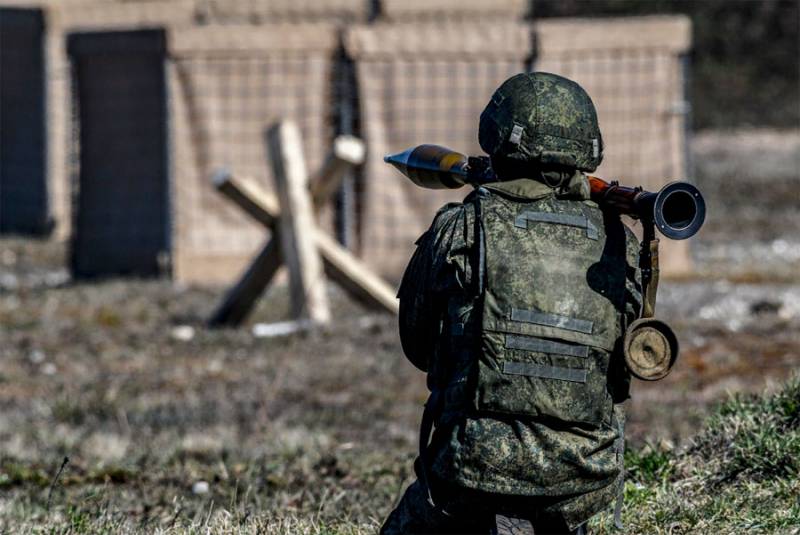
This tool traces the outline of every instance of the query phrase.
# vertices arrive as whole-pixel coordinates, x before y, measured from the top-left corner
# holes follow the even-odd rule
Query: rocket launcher
[[[693,236],[702,227],[705,217],[705,202],[701,193],[693,184],[681,181],[671,182],[657,192],[646,191],[640,187],[621,186],[617,181],[608,182],[598,177],[588,176],[592,200],[603,206],[612,208],[623,214],[646,221],[651,221],[662,234],[670,239],[681,240]],[[497,180],[486,157],[470,157],[439,145],[423,144],[392,155],[385,156],[384,161],[392,165],[417,185],[429,189],[456,189],[468,184],[475,186]]]
[[[639,258],[642,277],[643,301],[640,317],[628,327],[623,342],[623,349],[626,365],[633,375],[643,380],[657,380],[666,376],[676,361],[679,350],[677,338],[669,326],[654,317],[657,288],[659,279],[658,240],[655,235],[655,228],[669,238],[677,240],[687,239],[697,233],[703,224],[706,210],[703,196],[693,184],[681,181],[671,182],[657,192],[647,191],[640,187],[621,186],[617,181],[608,182],[598,177],[588,176],[591,198],[601,206],[641,220],[643,224],[643,236]],[[438,145],[424,144],[384,158],[385,162],[391,164],[418,186],[431,189],[456,189],[468,184],[476,186],[497,180],[488,158],[468,156]]]

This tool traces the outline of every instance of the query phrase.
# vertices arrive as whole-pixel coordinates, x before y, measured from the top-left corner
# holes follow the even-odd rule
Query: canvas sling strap
[[[646,318],[650,318],[654,317],[660,269],[659,268],[659,241],[655,236],[655,230],[653,220],[643,219],[643,238],[641,243],[640,258],[639,262],[642,275],[642,283],[643,301],[641,317]]]

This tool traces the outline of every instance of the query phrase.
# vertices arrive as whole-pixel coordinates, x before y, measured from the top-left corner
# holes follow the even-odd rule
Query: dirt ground
[[[225,289],[178,286],[166,280],[71,281],[64,267],[65,246],[50,242],[3,237],[0,246],[0,531],[59,524],[80,531],[98,517],[131,529],[244,525],[259,519],[259,526],[272,531],[374,530],[410,479],[420,411],[426,396],[424,376],[403,359],[394,318],[369,312],[333,287],[334,321],[326,330],[275,338],[257,338],[251,331],[253,323],[284,320],[289,312],[285,289],[274,288],[265,296],[244,328],[208,331],[203,324]],[[677,330],[683,354],[671,376],[657,383],[635,382],[629,413],[628,439],[633,448],[645,443],[680,446],[699,428],[710,406],[732,392],[757,391],[783,381],[800,366],[800,221],[797,210],[800,134],[771,138],[772,132],[696,138],[697,182],[709,200],[709,222],[693,244],[699,275],[687,280],[664,280],[659,292],[659,315]]]

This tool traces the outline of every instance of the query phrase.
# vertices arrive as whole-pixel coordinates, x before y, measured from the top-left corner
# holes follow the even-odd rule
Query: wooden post
[[[282,258],[279,241],[274,234],[237,283],[226,294],[223,300],[213,313],[208,322],[209,326],[237,326],[244,320],[258,298],[271,281],[282,264]],[[271,195],[263,195],[257,184],[251,181],[235,179],[228,170],[221,170],[212,177],[214,188],[231,200],[257,221],[274,231],[279,211],[277,199]]]
[[[227,292],[222,302],[215,310],[208,322],[209,326],[236,326],[242,322],[253,307],[256,301],[273,278],[280,267],[282,262],[280,242],[276,237],[272,237],[249,267],[238,283]]]
[[[361,140],[352,136],[339,136],[334,141],[332,152],[319,174],[312,183],[311,192],[315,209],[319,210],[328,201],[339,186],[344,173],[352,166],[360,164],[364,162],[366,151],[364,144]]]
[[[315,228],[313,234],[316,245],[322,257],[326,275],[340,285],[356,299],[369,306],[397,314],[399,306],[394,290],[382,279],[369,270],[367,266],[325,233]],[[265,190],[256,182],[232,176],[226,173],[217,173],[215,182],[218,190],[239,206],[252,217],[266,226],[279,220],[278,201],[272,193]],[[237,312],[233,312],[229,321],[219,320],[212,324],[216,325],[234,325],[239,323],[269,282],[273,274],[264,272],[265,267],[280,262],[280,251],[277,247],[268,254],[269,244],[248,270],[244,277],[229,293],[218,311],[242,310],[244,315],[239,316]],[[233,304],[240,300],[244,301],[242,305]],[[215,313],[215,318],[225,316]]]
[[[227,171],[218,172],[212,179],[216,189],[262,225],[272,230],[273,236],[239,281],[228,293],[209,321],[210,326],[238,325],[246,316],[259,296],[273,278],[283,259],[284,244],[281,230],[284,219],[281,206],[289,206],[290,199],[283,200],[284,196],[299,200],[301,206],[298,212],[306,218],[290,217],[295,229],[290,234],[293,239],[299,230],[303,235],[300,240],[312,241],[314,249],[321,256],[325,274],[339,284],[357,300],[369,306],[397,314],[400,307],[392,288],[343,247],[318,228],[308,217],[309,196],[314,210],[319,210],[338,188],[344,172],[350,167],[364,162],[365,149],[362,141],[350,136],[340,136],[335,139],[332,153],[314,180],[309,193],[305,186],[298,189],[296,177],[306,177],[304,165],[291,167],[302,155],[297,128],[288,126],[288,140],[283,126],[277,125],[267,133],[267,142],[279,187],[285,189],[280,204],[277,198],[254,181],[234,177]],[[296,298],[299,304],[294,313],[303,312],[306,297],[292,287],[293,308]]]
[[[278,191],[281,208],[279,219],[278,235],[284,260],[289,270],[292,308],[292,315],[297,319],[306,318],[319,323],[328,323],[330,318],[323,268],[314,239],[315,224],[311,199],[308,190],[308,177],[302,151],[300,132],[295,122],[283,121],[267,131],[267,143]]]
[[[267,194],[255,181],[238,179],[227,170],[220,170],[213,176],[212,181],[215,189],[230,199],[244,211],[267,228],[273,229],[277,221],[280,211],[278,200],[272,195]]]
[[[399,303],[392,288],[381,278],[373,273],[364,263],[353,257],[349,251],[323,232],[317,230],[315,236],[317,245],[323,258],[326,274],[340,285],[357,300],[365,304],[376,308],[380,308],[394,314],[399,314]]]

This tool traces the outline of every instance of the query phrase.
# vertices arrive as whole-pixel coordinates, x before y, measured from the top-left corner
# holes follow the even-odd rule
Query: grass
[[[111,280],[47,287],[31,282],[0,294],[0,533],[188,533],[373,534],[411,478],[421,407],[426,397],[424,377],[402,358],[394,318],[370,315],[332,290],[336,319],[329,329],[277,339],[255,339],[248,328],[208,330],[203,325],[223,291],[181,287],[166,281]],[[770,377],[782,377],[800,361],[794,324],[766,322],[734,333],[716,324],[707,326],[677,323],[685,350],[674,373],[659,383],[636,383],[629,409],[625,533],[791,533],[798,518],[798,380],[766,396],[733,398],[705,421],[703,417],[724,390],[760,390]],[[277,321],[288,314],[288,294],[275,288],[261,301],[252,321]],[[38,244],[18,242],[20,273],[29,272],[25,249]],[[605,514],[592,523],[596,533],[610,533],[611,518]],[[196,334],[189,341],[173,335],[175,326],[192,325]],[[64,456],[70,459],[57,479]]]
[[[0,489],[6,494],[0,514],[3,529],[41,533],[105,533],[151,531],[163,533],[238,532],[324,534],[361,534],[374,532],[386,508],[400,490],[398,481],[408,480],[411,456],[382,451],[368,454],[348,444],[331,453],[322,442],[304,437],[300,442],[269,445],[261,458],[237,458],[229,453],[218,455],[177,451],[156,464],[144,459],[97,467],[71,466],[57,483],[51,510],[45,506],[56,468],[6,459],[0,466]],[[800,533],[800,374],[787,382],[780,390],[759,396],[735,396],[717,408],[707,421],[705,428],[681,449],[646,444],[626,452],[627,478],[623,513],[624,533]],[[592,533],[615,533],[610,512],[592,520]],[[189,489],[191,481],[208,481],[210,490],[207,494],[193,494]]]
[[[759,396],[735,396],[720,406],[709,418],[704,429],[692,439],[689,446],[678,451],[670,451],[648,446],[626,453],[628,476],[625,490],[626,500],[623,517],[628,533],[782,533],[793,534],[800,533],[800,375],[795,375],[779,391]],[[610,515],[603,515],[594,522],[598,533],[612,533]]]

